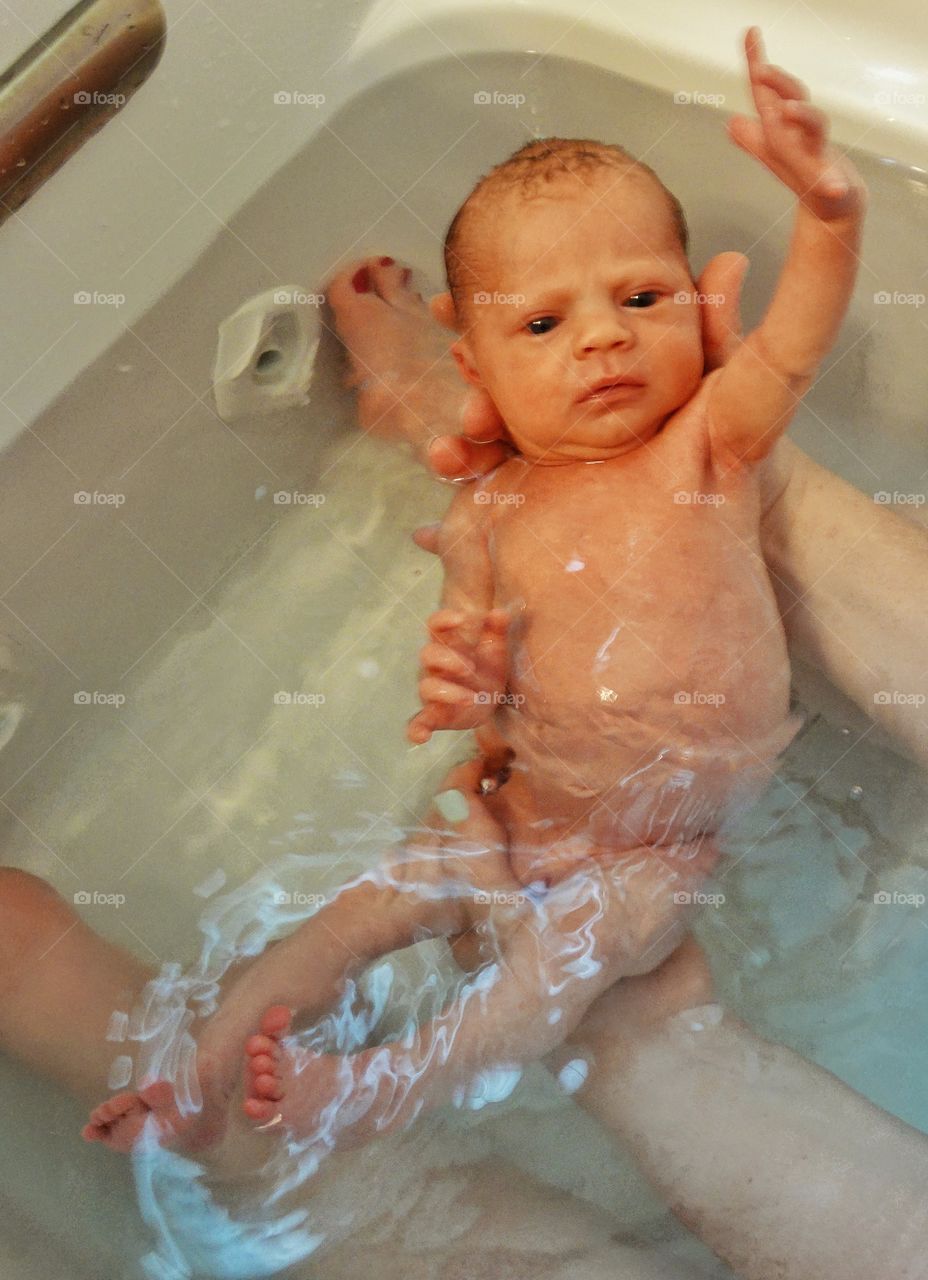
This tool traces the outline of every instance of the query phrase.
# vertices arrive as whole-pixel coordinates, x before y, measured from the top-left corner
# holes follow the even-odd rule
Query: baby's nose
[[[615,346],[627,347],[634,342],[633,328],[624,315],[615,308],[602,308],[588,313],[580,319],[575,342],[575,353],[578,357]]]

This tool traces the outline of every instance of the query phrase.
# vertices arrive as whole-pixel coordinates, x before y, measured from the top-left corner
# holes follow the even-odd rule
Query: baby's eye
[[[623,305],[630,307],[649,307],[654,305],[658,300],[660,296],[659,291],[643,291],[632,295],[627,299]]]
[[[556,317],[552,316],[545,316],[533,319],[527,322],[526,328],[533,334],[543,334],[549,332],[558,322]],[[532,326],[545,326],[540,328],[536,328]]]

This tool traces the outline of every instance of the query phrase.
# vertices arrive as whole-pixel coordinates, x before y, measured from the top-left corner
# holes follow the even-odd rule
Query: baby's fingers
[[[433,676],[427,676],[419,682],[418,689],[423,706],[435,703],[457,708],[473,706],[475,697],[474,691],[462,685]]]
[[[476,668],[472,661],[446,644],[433,642],[425,645],[420,653],[420,664],[424,671],[430,675],[441,676],[462,681],[473,680],[476,676]]]
[[[762,84],[775,91],[785,100],[794,100],[807,101],[809,97],[809,90],[803,82],[780,67],[773,64],[764,63],[753,70],[752,77],[756,83]]]
[[[478,641],[483,620],[479,614],[462,610],[443,609],[432,614],[428,620],[429,633],[433,642],[458,649],[471,650]]]
[[[818,108],[807,102],[791,100],[782,103],[782,111],[785,118],[791,123],[800,126],[806,136],[808,144],[819,147],[825,143],[828,131],[828,116]]]

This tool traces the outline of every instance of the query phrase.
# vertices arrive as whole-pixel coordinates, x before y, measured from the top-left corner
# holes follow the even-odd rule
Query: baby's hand
[[[483,615],[448,609],[436,612],[429,620],[430,642],[424,646],[420,658],[422,673],[418,689],[424,708],[412,718],[407,727],[407,738],[415,744],[426,743],[435,730],[467,730],[486,723],[492,716],[505,689],[508,668],[507,633],[510,617],[507,609],[497,608]]]
[[[746,34],[745,45],[752,95],[760,120],[752,120],[744,116],[735,116],[728,124],[729,135],[736,144],[757,159],[795,193],[802,203],[821,219],[828,220],[854,212],[862,202],[864,185],[851,162],[827,143],[828,119],[822,111],[810,104],[808,91],[803,83],[779,67],[767,63],[760,30],[753,26]]]

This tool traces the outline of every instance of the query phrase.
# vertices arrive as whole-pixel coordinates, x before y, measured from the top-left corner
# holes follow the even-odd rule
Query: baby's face
[[[483,225],[492,227],[492,243],[477,248],[483,289],[467,312],[468,331],[452,348],[467,379],[488,390],[522,455],[547,462],[606,459],[630,451],[654,436],[669,415],[694,395],[704,372],[700,317],[689,268],[665,200],[654,180],[638,172],[625,176],[608,169],[600,174],[556,181],[549,194],[529,198],[515,190],[501,197]],[[621,383],[610,390],[595,390],[610,381]]]

